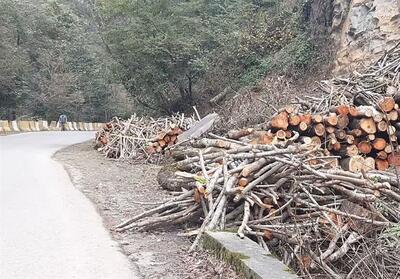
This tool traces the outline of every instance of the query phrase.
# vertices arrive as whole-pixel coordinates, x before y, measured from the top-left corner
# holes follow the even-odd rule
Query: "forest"
[[[122,0],[52,1],[36,0],[1,0],[0,8],[0,117],[6,119],[33,118],[54,119],[61,113],[66,113],[73,120],[105,121],[114,116],[125,117],[133,113],[157,116],[190,109],[194,105],[205,106],[210,99],[222,92],[237,92],[243,88],[256,85],[269,73],[301,78],[316,58],[325,32],[316,33],[310,25],[310,2],[300,0],[235,0],[231,1],[183,0],[140,1]],[[330,22],[321,24],[328,26]]]

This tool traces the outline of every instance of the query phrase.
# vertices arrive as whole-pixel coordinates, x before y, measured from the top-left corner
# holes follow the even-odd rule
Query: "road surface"
[[[117,243],[113,241],[103,225],[100,217],[88,199],[72,185],[67,174],[61,165],[50,158],[55,151],[72,144],[85,141],[94,137],[94,132],[40,132],[0,137],[0,279],[7,279],[70,279],[74,278],[81,279],[133,279],[137,278],[131,269],[128,259],[120,252]]]

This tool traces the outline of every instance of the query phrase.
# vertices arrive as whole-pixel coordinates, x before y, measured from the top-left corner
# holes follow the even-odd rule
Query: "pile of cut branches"
[[[172,150],[177,162],[168,168],[172,176],[184,178],[181,191],[175,193],[173,198],[125,221],[114,228],[120,232],[134,229],[147,230],[178,223],[197,222],[202,224],[193,232],[197,235],[190,250],[194,250],[205,230],[222,229],[235,229],[239,237],[247,236],[257,241],[264,247],[273,251],[299,274],[306,277],[351,278],[399,278],[397,264],[400,260],[398,249],[400,245],[400,182],[397,174],[400,163],[398,134],[400,129],[399,106],[400,45],[399,45],[357,78],[353,78],[341,87],[334,87],[324,98],[298,102],[298,106],[288,106],[280,110],[268,121],[257,127],[229,131],[225,137],[209,133],[207,137],[195,139]],[[375,252],[370,247],[377,247]]]
[[[287,264],[304,274],[322,270],[334,278],[342,278],[340,274],[350,273],[347,259],[360,247],[360,242],[391,227],[400,222],[400,190],[397,177],[386,172],[373,171],[356,173],[330,167],[335,157],[325,155],[324,150],[309,144],[294,144],[289,142],[272,145],[239,143],[220,139],[204,138],[192,143],[198,148],[198,155],[177,162],[175,175],[192,179],[194,187],[182,190],[179,195],[159,206],[133,217],[117,226],[116,230],[121,232],[131,229],[149,230],[156,227],[196,220],[202,220],[202,224],[193,243],[192,250],[197,244],[204,230],[235,228],[240,237],[249,236],[258,240],[260,244],[275,250]],[[225,143],[221,150],[221,142]]]
[[[400,80],[400,74],[399,70],[400,60],[400,41],[375,63],[367,67],[362,73],[358,72],[354,72],[350,77],[336,77],[330,80],[319,82],[316,96],[305,96],[306,101],[296,97],[298,103],[302,104],[304,109],[316,112],[326,112],[331,106],[335,106],[343,104],[366,105],[374,106],[381,99],[382,95],[389,95],[394,97],[397,103],[400,101],[400,95],[398,91]]]
[[[96,146],[97,150],[103,153],[107,158],[124,159],[133,159],[143,161],[157,161],[161,156],[163,151],[177,142],[177,136],[192,126],[195,121],[193,117],[185,117],[184,114],[176,114],[170,117],[157,119],[140,117],[133,115],[127,120],[123,120],[115,117],[109,122],[104,125],[96,134]]]

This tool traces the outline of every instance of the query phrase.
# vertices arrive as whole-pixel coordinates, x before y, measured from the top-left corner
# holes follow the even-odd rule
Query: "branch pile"
[[[276,246],[284,261],[305,274],[317,268],[336,278],[342,278],[338,274],[349,271],[340,270],[342,265],[357,246],[359,241],[400,222],[400,190],[397,177],[388,173],[373,171],[365,173],[354,173],[336,168],[329,167],[336,158],[332,156],[326,156],[323,150],[308,144],[293,144],[263,145],[240,144],[220,139],[204,138],[192,143],[198,150],[198,155],[176,162],[176,175],[192,179],[194,187],[183,192],[166,203],[138,215],[118,225],[116,229],[121,232],[131,229],[147,230],[156,227],[185,222],[203,216],[202,223],[192,248],[196,246],[204,230],[221,229],[235,227],[239,236],[243,237],[247,235],[256,238],[263,245]]]
[[[105,157],[119,159],[154,160],[159,158],[164,150],[173,145],[177,142],[177,137],[184,131],[190,128],[195,121],[193,117],[185,117],[184,114],[177,114],[170,117],[156,119],[139,117],[135,115],[131,116],[128,120],[122,120],[116,117],[102,127],[96,134],[96,146],[97,150],[105,154]]]
[[[329,110],[330,106],[335,106],[343,104],[366,105],[373,106],[381,99],[383,95],[388,95],[394,97],[397,103],[400,101],[400,95],[398,90],[400,82],[400,75],[399,71],[400,59],[400,42],[390,50],[375,63],[368,66],[363,73],[355,72],[349,77],[336,77],[330,80],[320,82],[319,87],[317,91],[318,97],[312,96],[306,96],[307,102],[304,102],[297,97],[299,103],[304,105],[305,108],[317,112],[323,112]]]
[[[172,151],[177,162],[168,169],[174,168],[173,176],[186,178],[181,192],[174,192],[173,198],[118,225],[115,229],[120,232],[134,229],[147,230],[172,224],[195,222],[200,223],[191,250],[195,249],[205,230],[222,229],[235,229],[239,237],[248,236],[277,253],[283,261],[303,276],[339,278],[396,278],[400,275],[398,270],[400,239],[400,186],[397,168],[400,164],[398,145],[400,124],[398,95],[399,91],[400,53],[398,45],[365,73],[344,82],[335,83],[336,89],[330,90],[326,100],[314,98],[310,102],[300,101],[298,106],[288,106],[280,110],[261,129],[251,128],[230,131],[225,137],[212,134],[190,142]]]

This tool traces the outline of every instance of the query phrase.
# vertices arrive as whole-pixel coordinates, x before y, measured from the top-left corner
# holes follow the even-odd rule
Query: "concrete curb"
[[[18,127],[19,127],[21,131],[26,132],[30,132],[31,130],[29,126],[29,121],[25,121],[21,120],[22,121],[17,121],[18,125]]]
[[[71,131],[75,131],[74,130],[72,123],[73,122],[67,122],[67,130]]]
[[[248,238],[240,239],[235,233],[227,232],[206,232],[202,240],[202,246],[206,249],[231,265],[239,273],[243,274],[246,279],[290,279],[299,278],[290,269],[276,258],[269,252],[263,249],[253,241]]]
[[[59,124],[57,121],[53,121],[49,122],[45,120],[40,120],[36,121],[30,120],[16,120],[12,121],[4,120],[0,120],[0,134],[6,134],[16,132],[25,132],[48,131],[60,131],[61,129]],[[96,131],[101,127],[103,123],[78,122],[67,122],[67,127],[65,128],[69,131]]]
[[[12,131],[10,126],[9,121],[5,120],[0,120],[1,133],[2,132],[10,132]]]
[[[15,132],[20,132],[20,130],[18,126],[18,124],[16,120],[12,121],[11,122],[12,130]]]

